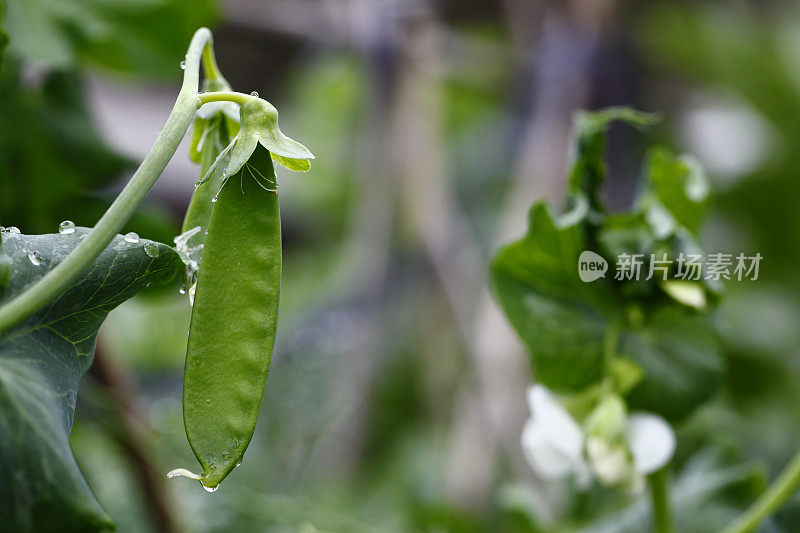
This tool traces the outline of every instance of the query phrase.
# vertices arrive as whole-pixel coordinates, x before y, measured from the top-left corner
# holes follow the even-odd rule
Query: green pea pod
[[[194,123],[192,140],[189,152],[192,160],[200,164],[200,178],[185,215],[180,236],[175,239],[176,248],[187,266],[184,283],[188,287],[190,301],[193,297],[197,272],[202,256],[203,248],[213,205],[212,197],[219,191],[225,178],[225,174],[230,155],[229,141],[239,131],[239,123],[230,118],[231,110],[218,106],[203,113],[199,111]],[[233,103],[227,102],[220,105],[229,104],[236,107]],[[238,107],[235,111],[238,116]]]
[[[273,351],[277,322],[281,272],[281,239],[279,210],[274,171],[269,152],[260,145],[244,166],[224,184],[213,207],[198,280],[192,314],[184,376],[183,407],[185,429],[191,447],[203,468],[203,473],[198,478],[207,490],[213,490],[241,460],[254,432]],[[190,475],[185,471],[173,471],[172,475]]]
[[[230,141],[230,136],[224,115],[220,113],[209,119],[203,119],[199,118],[195,120],[195,128],[201,131],[202,143],[197,151],[199,155],[200,171],[200,179],[204,181],[197,186],[186,212],[181,231],[185,233],[199,226],[202,230],[187,244],[194,245],[204,242],[204,237],[197,239],[196,237],[203,236],[209,222],[213,205],[211,199],[219,190],[222,183],[224,170],[227,166],[226,162],[217,162],[218,157],[227,158],[227,154],[221,154]]]
[[[212,207],[211,199],[221,186],[229,157],[226,147],[239,130],[239,113],[237,105],[230,102],[218,102],[204,106],[198,111],[193,124],[192,135],[189,152],[190,158],[193,162],[200,164],[200,181],[187,209],[181,232],[185,233],[198,227],[202,229],[183,243],[190,247],[195,247],[204,242]],[[230,90],[229,85],[224,80],[210,79],[204,81],[204,91],[217,91]]]

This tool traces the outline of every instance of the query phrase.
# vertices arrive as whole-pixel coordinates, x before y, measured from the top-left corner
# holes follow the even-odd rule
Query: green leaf
[[[19,326],[0,335],[0,480],[0,513],[3,517],[2,528],[14,531],[98,531],[114,527],[110,519],[100,506],[79,469],[69,445],[79,380],[91,364],[97,331],[108,312],[146,286],[171,281],[184,267],[176,251],[164,245],[144,240],[131,244],[118,235],[86,273],[58,298]],[[0,298],[0,304],[16,295],[59,263],[77,246],[89,230],[79,227],[73,234],[23,235],[3,234],[3,250],[12,258],[12,275],[7,289]]]
[[[663,284],[657,271],[650,277],[651,255],[673,260],[673,270],[680,253],[700,253],[694,235],[700,224],[708,190],[701,172],[689,158],[680,158],[663,149],[651,151],[648,162],[649,180],[644,193],[630,212],[608,215],[598,194],[606,172],[603,157],[604,132],[610,121],[621,119],[637,125],[650,125],[655,118],[626,108],[612,108],[598,112],[577,114],[575,124],[576,154],[569,178],[568,212],[556,221],[543,203],[533,206],[528,235],[499,251],[492,265],[492,280],[499,304],[531,353],[535,378],[547,387],[562,392],[577,392],[607,377],[620,394],[629,394],[630,407],[658,413],[673,421],[681,419],[712,395],[722,374],[722,359],[709,317],[698,314],[691,306],[706,308],[717,299],[718,288],[704,280],[691,287]],[[611,355],[625,357],[636,371],[616,381],[614,364],[603,367],[603,340],[611,320],[621,322],[622,333],[620,351]],[[578,259],[583,250],[598,253],[609,265],[604,278],[583,282],[578,274]],[[635,257],[640,270],[633,280],[614,280],[616,261],[624,254]]]
[[[628,398],[630,409],[656,412],[671,421],[677,421],[685,417],[696,407],[707,400],[716,392],[724,370],[724,363],[717,336],[708,318],[699,315],[695,316],[682,312],[673,306],[656,311],[642,328],[632,329],[623,336],[621,351],[639,364],[644,369],[644,378],[631,392]]]
[[[605,132],[612,121],[622,121],[638,127],[650,126],[658,121],[658,116],[637,111],[626,107],[613,107],[594,112],[581,111],[576,113],[573,123],[573,130],[574,144],[576,148],[568,180],[568,191],[570,196],[582,196],[588,200],[590,209],[602,213],[606,211],[600,195],[600,189],[605,179],[607,170],[604,160]]]
[[[606,217],[602,223],[597,236],[603,255],[610,259],[614,259],[623,254],[649,254],[654,247],[655,239],[643,214],[639,212],[632,212],[628,213],[619,213]]]
[[[672,220],[672,227],[664,230],[665,235],[673,233],[679,224],[694,234],[699,230],[708,198],[709,186],[700,165],[690,156],[677,156],[667,149],[653,149],[648,156],[648,178],[649,192],[643,201],[644,206],[649,212],[650,217],[663,218],[665,214]]]
[[[112,70],[160,76],[176,76],[180,71],[178,65],[185,52],[185,45],[198,27],[210,24],[216,16],[216,3],[212,0],[8,0],[6,28],[11,37],[10,51],[17,57],[51,68],[65,69],[77,67],[83,59]]]
[[[536,379],[553,390],[564,391],[578,390],[600,379],[602,371],[602,342],[605,326],[602,308],[613,301],[603,280],[587,283],[581,282],[577,272],[578,256],[586,248],[580,219],[567,224],[555,222],[545,203],[537,203],[530,211],[528,232],[524,238],[501,249],[495,257],[491,267],[492,283],[497,299],[512,325],[530,351]]]

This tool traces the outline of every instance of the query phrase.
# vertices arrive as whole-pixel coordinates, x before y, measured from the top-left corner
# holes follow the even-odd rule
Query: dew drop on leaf
[[[215,196],[212,196],[211,201],[213,203],[215,203],[217,200],[217,195],[213,195]]]
[[[35,266],[36,266],[40,265],[42,261],[41,257],[39,253],[35,251],[31,251],[27,254],[31,263]]]
[[[75,223],[69,220],[65,220],[59,224],[58,230],[61,235],[67,235],[71,234],[75,232]]]
[[[255,97],[259,97],[259,93],[256,91],[252,91],[250,94],[250,95]]]
[[[134,232],[130,232],[123,236],[125,237],[124,238],[125,242],[132,243],[138,243],[140,239],[139,235]]]
[[[17,235],[21,234],[21,232],[18,227],[14,226],[12,226],[4,228],[3,232],[10,235]]]
[[[219,489],[219,485],[213,487],[209,487],[204,485],[202,485],[203,489],[207,492],[211,493],[216,491]]]
[[[228,452],[223,452],[222,454],[222,458],[225,460],[229,460],[231,456],[232,455]]]
[[[186,290],[183,286],[179,288],[179,293],[183,295],[184,294],[186,294]]]
[[[160,254],[160,250],[157,244],[153,243],[154,242],[150,242],[145,244],[143,248],[145,252],[149,257],[154,258],[158,257]]]
[[[180,65],[180,69],[183,70],[187,69],[186,68],[186,61],[184,60],[185,61],[181,61]]]

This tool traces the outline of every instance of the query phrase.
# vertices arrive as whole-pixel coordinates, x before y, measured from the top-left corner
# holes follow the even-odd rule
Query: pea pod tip
[[[196,474],[192,472],[187,469],[181,468],[176,468],[167,473],[166,477],[170,479],[176,477],[186,477],[195,480],[199,481],[204,490],[208,492],[214,492],[219,489],[219,485],[212,486],[208,486],[203,483],[203,476]]]

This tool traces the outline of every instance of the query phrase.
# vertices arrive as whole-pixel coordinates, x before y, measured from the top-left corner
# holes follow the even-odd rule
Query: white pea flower
[[[521,439],[524,454],[533,469],[542,477],[549,480],[556,480],[573,474],[579,486],[587,486],[591,478],[589,468],[583,454],[584,435],[581,427],[561,404],[557,402],[546,388],[539,384],[529,388],[527,395],[531,416],[524,425]]]
[[[610,395],[600,402],[582,427],[552,395],[544,386],[536,385],[528,390],[528,400],[532,417],[526,422],[522,436],[523,451],[532,468],[544,478],[554,480],[573,475],[579,487],[586,488],[592,476],[605,485],[622,487],[637,493],[644,487],[644,476],[661,468],[668,463],[674,453],[676,444],[674,432],[664,419],[652,413],[626,414],[624,402],[618,396]]]

